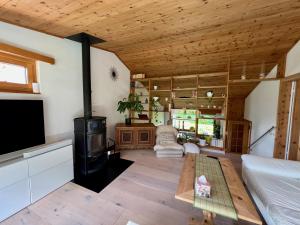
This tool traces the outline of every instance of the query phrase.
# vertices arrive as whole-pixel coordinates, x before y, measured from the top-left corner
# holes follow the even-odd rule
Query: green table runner
[[[202,175],[205,175],[208,181],[211,185],[211,197],[209,198],[201,197],[197,196],[195,190],[194,197],[195,195],[194,203],[194,207],[224,216],[233,219],[237,220],[237,214],[233,203],[232,198],[223,174],[221,166],[218,160],[213,158],[208,157],[201,155],[197,155],[195,163],[196,164],[195,169],[195,176],[198,177]]]

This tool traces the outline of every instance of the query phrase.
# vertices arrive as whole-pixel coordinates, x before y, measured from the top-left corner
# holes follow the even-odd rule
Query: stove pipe
[[[82,63],[83,85],[83,97],[84,113],[84,117],[87,118],[91,118],[92,116],[92,112],[91,91],[91,78],[90,47],[91,45],[101,43],[106,41],[90,35],[86,33],[81,33],[70,36],[66,37],[66,38],[74,41],[79,42],[82,44]]]

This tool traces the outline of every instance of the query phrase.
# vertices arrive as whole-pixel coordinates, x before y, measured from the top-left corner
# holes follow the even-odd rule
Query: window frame
[[[0,62],[22,66],[26,68],[27,70],[27,76],[28,82],[27,84],[23,84],[8,82],[4,82],[0,81],[0,92],[21,93],[25,93],[32,94],[33,92],[32,83],[36,83],[37,82],[36,71],[36,60],[22,57],[13,54],[3,53],[5,52],[0,52]]]

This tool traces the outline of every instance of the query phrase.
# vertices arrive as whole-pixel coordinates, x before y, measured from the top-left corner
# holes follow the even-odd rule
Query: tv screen
[[[38,145],[44,144],[45,142],[44,126],[43,105],[43,100],[0,100],[0,154],[4,154]]]

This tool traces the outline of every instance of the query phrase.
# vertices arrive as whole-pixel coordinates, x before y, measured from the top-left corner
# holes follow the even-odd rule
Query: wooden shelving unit
[[[149,100],[148,108],[143,111],[149,114],[149,121],[151,121],[153,116],[153,111],[150,102],[153,97],[159,97],[159,104],[163,106],[164,110],[159,110],[159,112],[167,112],[170,104],[172,105],[174,109],[181,109],[183,108],[199,110],[205,112],[210,111],[214,113],[224,113],[225,118],[207,118],[210,119],[226,121],[226,116],[227,110],[226,105],[228,101],[228,96],[229,72],[219,72],[215,73],[197,74],[181,76],[173,76],[153,78],[137,79],[132,81],[139,81],[144,85],[144,89],[148,90]],[[206,96],[206,91],[213,91],[214,95],[211,99]],[[132,93],[136,93],[139,89],[135,90],[133,87]],[[225,140],[225,132],[226,128],[225,127],[223,133],[224,135],[223,140]],[[199,117],[194,120],[198,122]],[[205,118],[199,118],[202,119],[207,119]],[[227,122],[225,122],[226,127]]]
[[[158,97],[161,105],[163,105],[165,109],[168,109],[168,105],[169,103],[174,105],[174,108],[192,108],[197,109],[201,108],[212,109],[218,109],[222,106],[223,111],[226,112],[225,106],[227,101],[228,91],[228,72],[218,72],[214,73],[198,74],[179,76],[173,76],[152,78],[136,79],[133,81],[138,81],[147,85],[144,85],[144,89],[147,89],[149,94],[149,102],[154,97]],[[215,95],[213,98],[209,98],[205,95],[208,90],[214,91]],[[134,89],[133,93],[136,93],[136,90],[143,89],[143,88],[139,87]],[[217,79],[221,85],[214,85]],[[188,101],[192,101],[187,107],[186,105]],[[149,105],[149,112],[152,111]],[[153,88],[156,86],[157,90]],[[141,98],[145,98],[142,95]]]

